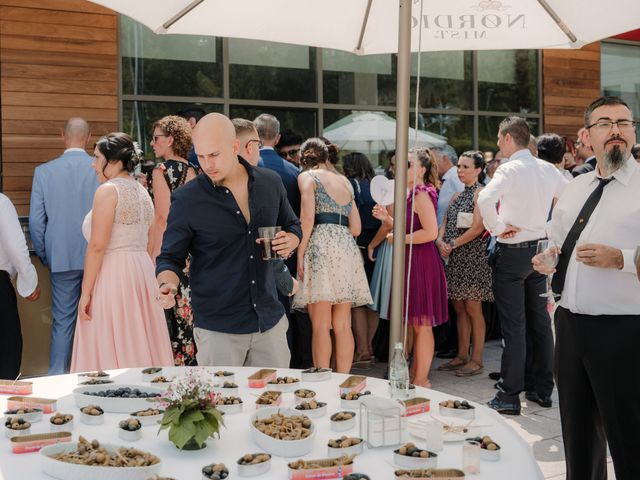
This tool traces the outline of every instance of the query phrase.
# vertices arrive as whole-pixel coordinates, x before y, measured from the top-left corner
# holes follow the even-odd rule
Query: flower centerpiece
[[[206,440],[219,432],[220,425],[224,425],[221,412],[214,407],[218,395],[214,392],[214,386],[211,380],[195,369],[190,369],[186,375],[174,381],[159,400],[163,405],[165,412],[160,423],[160,430],[169,429],[168,438],[179,449],[192,450],[203,449],[206,445]]]

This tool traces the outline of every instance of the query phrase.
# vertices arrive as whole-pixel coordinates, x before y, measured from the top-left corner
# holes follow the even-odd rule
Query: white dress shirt
[[[439,226],[441,226],[443,222],[450,202],[455,193],[462,192],[465,187],[461,180],[459,179],[458,174],[457,167],[452,167],[442,176],[442,185],[438,193],[437,214],[437,221]]]
[[[575,252],[571,252],[560,304],[574,313],[593,315],[640,315],[640,283],[636,276],[636,268],[633,260],[635,249],[640,243],[640,168],[631,156],[622,167],[612,175],[614,179],[605,187],[601,198],[576,244],[593,243],[602,244],[621,249],[625,265],[622,270],[601,268],[588,266],[575,260]],[[597,170],[576,177],[568,186],[554,209],[552,219],[549,226],[549,236],[558,246],[562,245],[568,233],[589,196],[598,185]]]
[[[485,226],[493,236],[499,236],[509,224],[520,229],[513,237],[506,239],[497,238],[499,243],[517,243],[535,240],[546,237],[545,228],[554,197],[559,198],[568,182],[554,165],[533,156],[527,148],[516,152],[507,161],[502,163],[495,172],[491,182],[479,193],[478,204]],[[496,209],[497,202],[501,205]]]
[[[25,237],[19,221],[17,213],[15,208],[7,196],[0,194],[0,270],[7,271],[12,278],[17,274],[17,289],[19,294],[23,297],[27,297],[33,293],[36,288],[38,283],[36,270],[31,261]]]

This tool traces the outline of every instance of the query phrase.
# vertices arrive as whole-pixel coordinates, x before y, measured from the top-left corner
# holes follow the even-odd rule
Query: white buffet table
[[[255,410],[255,398],[263,389],[249,389],[246,378],[258,369],[254,368],[224,367],[210,368],[211,372],[224,369],[234,372],[244,406],[243,413],[224,415],[225,426],[220,431],[220,439],[208,439],[206,449],[198,451],[179,451],[167,440],[167,430],[157,434],[157,427],[143,427],[143,438],[134,443],[135,447],[153,453],[162,459],[162,475],[181,480],[197,480],[201,478],[201,468],[209,463],[224,462],[230,470],[230,479],[238,478],[236,460],[246,453],[255,453],[261,451],[252,439],[249,426],[249,417]],[[490,435],[502,448],[502,459],[497,462],[481,461],[481,474],[466,477],[473,480],[498,479],[538,480],[543,478],[529,446],[505,423],[499,414],[479,404],[474,404],[476,408],[476,424],[489,426],[482,429],[484,434]],[[89,440],[96,439],[102,442],[127,444],[118,438],[117,423],[128,415],[107,413],[104,425],[90,426],[82,424],[71,392],[77,385],[77,375],[61,375],[34,379],[33,397],[58,398],[58,412],[74,414],[73,443],[82,435]],[[359,436],[358,426],[347,432],[334,432],[330,430],[329,415],[341,410],[338,386],[347,375],[333,374],[331,380],[320,382],[301,382],[300,386],[317,392],[317,399],[328,404],[327,416],[314,420],[317,430],[313,451],[305,459],[327,458],[327,440],[344,435]],[[51,479],[41,471],[40,453],[12,454],[9,440],[4,435],[0,439],[0,480],[20,480]],[[372,480],[394,479],[392,447],[372,449],[367,449],[356,458],[354,471],[368,474]],[[438,468],[461,468],[462,456],[462,443],[446,443],[438,458]],[[104,385],[106,390],[118,384],[150,385],[142,381],[141,369],[111,371],[115,384]],[[295,459],[273,457],[270,472],[260,477],[266,479],[287,479],[287,463]],[[437,414],[439,401],[454,397],[434,390],[418,388],[417,395],[431,399],[431,409]],[[377,395],[388,396],[388,381],[368,377],[366,389]],[[49,415],[45,415],[43,420],[32,425],[31,433],[49,433]],[[282,407],[294,406],[293,393],[284,393]],[[167,376],[179,375],[182,368],[165,368],[161,374]],[[280,369],[278,375],[300,377],[300,371]],[[0,395],[0,411],[5,412],[7,395]],[[409,440],[424,449],[424,440],[409,436]],[[411,421],[431,414],[408,417]]]

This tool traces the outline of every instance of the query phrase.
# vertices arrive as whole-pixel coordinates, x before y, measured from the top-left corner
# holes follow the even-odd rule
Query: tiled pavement
[[[565,473],[564,454],[557,397],[557,390],[552,394],[553,404],[552,408],[543,408],[534,403],[530,404],[522,397],[522,415],[513,417],[505,417],[508,424],[532,447],[534,455],[545,478],[549,480],[565,480]],[[493,386],[495,382],[489,379],[487,375],[490,371],[498,371],[500,367],[500,360],[502,349],[500,341],[492,341],[487,344],[484,357],[485,373],[473,377],[465,378],[458,377],[449,372],[438,372],[435,368],[446,360],[435,359],[430,377],[434,389],[481,403],[488,401],[494,396],[496,391]],[[369,370],[354,370],[354,373],[360,373],[376,377],[383,378],[387,368],[387,363],[378,363]],[[609,479],[615,479],[611,462],[609,457],[608,469],[609,473]]]

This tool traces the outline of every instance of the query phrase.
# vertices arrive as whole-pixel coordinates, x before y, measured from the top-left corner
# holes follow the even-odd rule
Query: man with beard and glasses
[[[554,368],[557,382],[568,480],[607,479],[606,448],[608,442],[617,480],[640,479],[640,468],[635,445],[640,425],[640,384],[638,380],[640,361],[637,351],[637,341],[640,336],[640,287],[637,280],[633,254],[640,243],[640,167],[631,156],[630,149],[636,141],[635,123],[628,105],[618,97],[602,97],[593,102],[585,112],[585,129],[580,140],[593,148],[597,161],[595,171],[577,177],[568,186],[554,209],[549,231],[550,238],[560,247],[559,263],[555,269],[547,267],[541,254],[532,259],[535,270],[545,274],[554,273],[553,290],[561,296],[555,315],[556,344]]]

